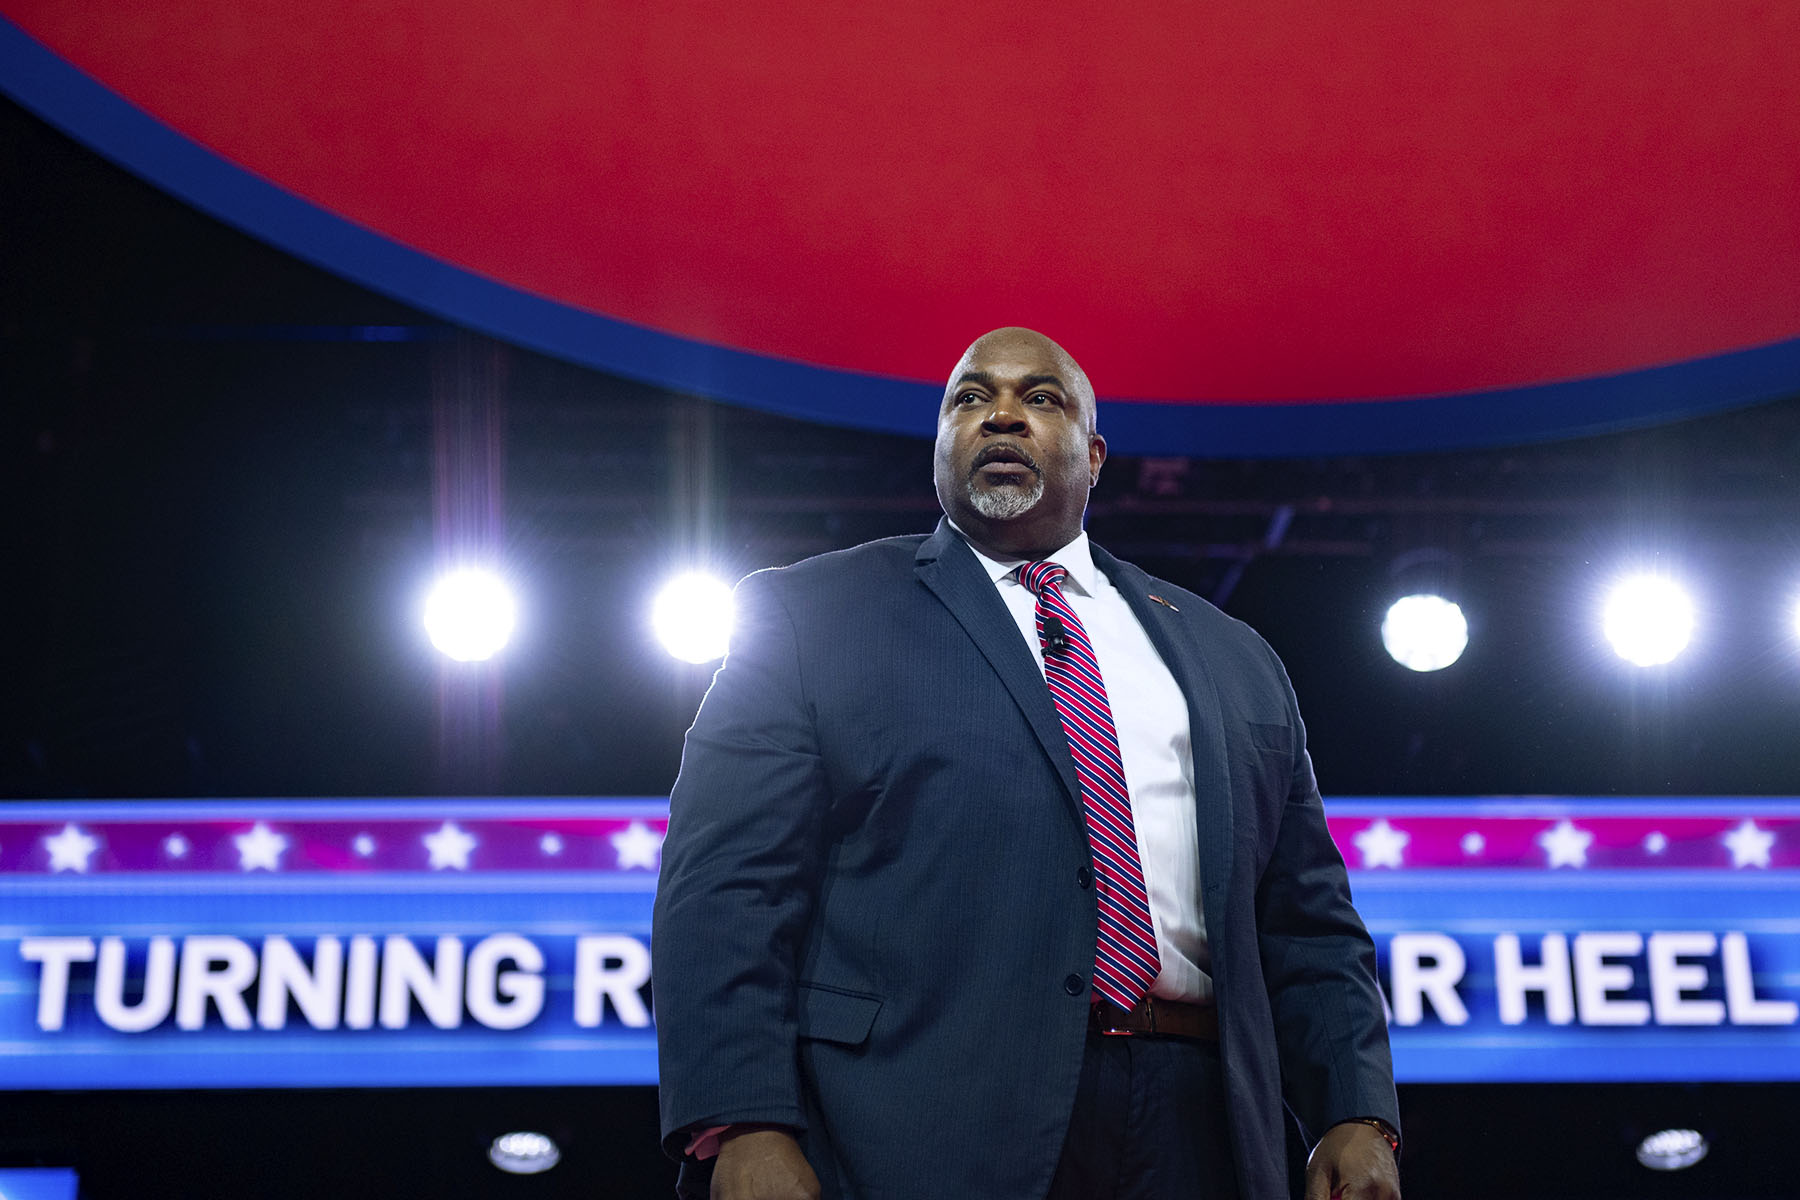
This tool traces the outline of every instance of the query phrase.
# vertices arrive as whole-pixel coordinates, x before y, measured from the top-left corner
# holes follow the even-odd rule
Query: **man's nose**
[[[1009,391],[1002,391],[996,398],[982,423],[983,430],[992,433],[1021,433],[1027,428],[1022,405],[1018,397]]]

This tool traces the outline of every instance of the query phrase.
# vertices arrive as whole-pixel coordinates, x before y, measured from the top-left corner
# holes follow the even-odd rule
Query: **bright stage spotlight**
[[[486,661],[509,642],[516,625],[516,602],[504,581],[495,573],[477,568],[464,568],[440,577],[427,597],[423,623],[433,645],[449,658],[461,662]]]
[[[1684,590],[1672,580],[1656,575],[1639,575],[1625,579],[1614,587],[1606,602],[1603,617],[1603,632],[1618,656],[1640,667],[1658,666],[1672,661],[1689,644],[1695,625],[1694,605]]]
[[[1709,1144],[1700,1132],[1690,1129],[1666,1129],[1650,1135],[1643,1139],[1636,1151],[1637,1160],[1648,1169],[1659,1171],[1673,1171],[1685,1169],[1701,1161],[1708,1154]]]
[[[560,1149],[550,1137],[541,1133],[528,1131],[506,1133],[493,1140],[488,1152],[489,1161],[505,1173],[522,1175],[537,1174],[549,1170],[560,1162]]]
[[[1383,645],[1396,662],[1416,672],[1430,672],[1448,667],[1460,658],[1468,643],[1468,624],[1458,604],[1437,595],[1415,594],[1400,598],[1388,610],[1381,627]]]
[[[734,615],[732,589],[720,580],[700,572],[689,572],[670,580],[655,597],[652,610],[652,625],[658,639],[671,655],[683,661],[696,664],[705,663],[722,657],[727,651]]]

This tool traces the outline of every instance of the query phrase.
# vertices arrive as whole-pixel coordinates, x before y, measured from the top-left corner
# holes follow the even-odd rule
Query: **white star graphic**
[[[181,833],[173,833],[163,841],[163,849],[168,856],[175,859],[180,859],[185,857],[189,851],[190,845],[186,838]]]
[[[1667,849],[1668,841],[1666,835],[1659,831],[1653,831],[1644,838],[1643,847],[1646,852],[1651,855],[1661,855]]]
[[[1548,867],[1569,866],[1579,868],[1585,866],[1588,849],[1595,837],[1591,832],[1576,828],[1568,819],[1564,819],[1551,829],[1538,835],[1536,842],[1548,853]]]
[[[1774,832],[1760,829],[1753,820],[1748,819],[1724,836],[1722,840],[1732,853],[1733,867],[1740,868],[1750,866],[1769,868],[1771,861],[1771,853],[1775,840]]]
[[[89,869],[89,858],[99,846],[98,840],[72,824],[66,824],[59,834],[44,838],[44,843],[50,854],[50,868],[53,873],[69,870],[84,874]]]
[[[550,856],[560,855],[564,847],[563,841],[558,834],[552,832],[544,834],[540,841],[540,848],[543,853]]]
[[[1471,831],[1462,838],[1460,843],[1463,853],[1468,856],[1476,856],[1482,854],[1485,848],[1485,839],[1482,833]]]
[[[1354,836],[1352,840],[1362,856],[1362,867],[1366,869],[1384,866],[1392,868],[1401,868],[1403,852],[1410,839],[1410,835],[1395,829],[1383,818]]]
[[[435,870],[449,868],[460,870],[468,870],[470,854],[476,844],[475,838],[452,822],[446,821],[438,831],[424,836],[422,840],[430,854],[430,867]]]
[[[280,857],[288,847],[289,841],[286,836],[274,832],[260,820],[249,833],[234,836],[233,840],[240,855],[240,868],[245,871],[260,869],[275,871],[280,869]]]
[[[376,847],[376,843],[372,836],[366,833],[360,833],[352,840],[352,849],[359,857],[368,858],[374,854]]]
[[[626,830],[611,835],[610,840],[617,853],[617,867],[622,870],[637,867],[654,869],[657,864],[663,837],[639,821],[633,821]]]

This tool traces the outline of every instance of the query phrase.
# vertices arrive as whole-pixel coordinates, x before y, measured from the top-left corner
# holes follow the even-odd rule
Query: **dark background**
[[[0,561],[6,685],[0,692],[0,796],[7,798],[666,793],[709,668],[674,663],[649,638],[649,596],[677,566],[706,565],[729,577],[875,537],[927,531],[936,519],[928,441],[824,428],[666,392],[495,343],[340,280],[196,213],[8,104],[0,108]],[[1411,456],[1254,461],[1114,456],[1095,495],[1089,528],[1098,543],[1218,602],[1268,636],[1294,675],[1326,795],[1792,795],[1800,788],[1800,647],[1791,616],[1800,588],[1800,397],[1685,423],[1539,446]],[[86,1195],[667,1195],[673,1169],[658,1158],[650,1089],[492,1089],[486,1091],[0,1094],[0,1161],[78,1163]],[[1795,1193],[1782,1136],[1800,1088],[1711,1086],[1404,1087],[1408,1196],[1775,1196]],[[524,610],[519,637],[494,668],[451,668],[426,643],[416,616],[438,554],[461,544],[487,551],[516,575]],[[1671,668],[1643,673],[1616,660],[1599,637],[1598,597],[1611,576],[1634,564],[1677,568],[1695,587],[1702,612],[1697,644]],[[1422,555],[1469,612],[1473,639],[1464,660],[1435,676],[1405,672],[1380,647],[1379,618]],[[1680,1176],[1651,1176],[1630,1159],[1643,1133],[1685,1123],[1710,1134],[1713,1157]],[[540,1128],[562,1143],[566,1163],[542,1178],[503,1178],[481,1156],[495,1134]]]

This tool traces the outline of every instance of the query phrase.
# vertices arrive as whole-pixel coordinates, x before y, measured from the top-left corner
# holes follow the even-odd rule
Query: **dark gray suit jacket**
[[[997,591],[967,544],[943,522],[933,536],[883,540],[748,577],[740,586],[733,646],[688,734],[664,849],[652,940],[664,1148],[678,1156],[692,1127],[763,1121],[796,1127],[828,1197],[1034,1198],[1045,1193],[1062,1145],[1083,1054],[1096,930],[1095,894],[1077,881],[1089,858],[1075,769],[1045,682]],[[1293,693],[1276,655],[1245,624],[1095,548],[1096,563],[1126,598],[1187,697],[1193,746],[1203,906],[1219,1013],[1231,1137],[1242,1194],[1257,1199],[1290,1191],[1283,1099],[1311,1137],[1347,1116],[1398,1117],[1372,944],[1351,905],[1343,863],[1329,837]]]

